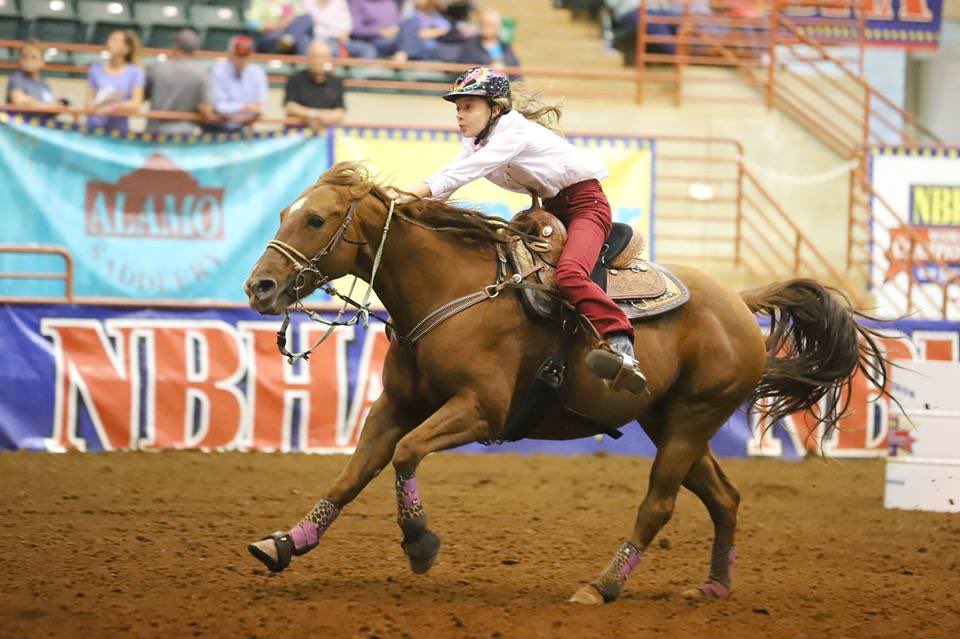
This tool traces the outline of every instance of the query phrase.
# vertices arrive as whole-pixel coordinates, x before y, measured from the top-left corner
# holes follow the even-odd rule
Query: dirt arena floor
[[[803,462],[728,460],[723,464],[743,494],[734,595],[729,601],[686,601],[678,592],[698,584],[707,571],[711,529],[705,510],[690,493],[682,494],[673,520],[649,549],[617,604],[584,608],[566,601],[578,586],[598,574],[629,530],[646,482],[650,460],[607,456],[586,458],[436,455],[425,461],[418,476],[427,512],[444,545],[431,573],[412,576],[398,542],[391,471],[376,480],[341,516],[316,549],[279,575],[269,575],[245,550],[248,540],[298,520],[344,463],[343,457],[168,452],[58,455],[0,453],[0,560],[0,637],[398,637],[627,637],[960,638],[960,516],[883,510],[883,461]]]

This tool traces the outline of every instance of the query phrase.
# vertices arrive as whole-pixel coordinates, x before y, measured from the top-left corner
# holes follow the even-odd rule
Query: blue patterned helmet
[[[490,99],[503,98],[510,99],[510,83],[508,78],[502,73],[488,67],[476,67],[466,71],[457,78],[450,92],[446,93],[442,98],[453,103],[458,97],[467,96],[476,96]]]

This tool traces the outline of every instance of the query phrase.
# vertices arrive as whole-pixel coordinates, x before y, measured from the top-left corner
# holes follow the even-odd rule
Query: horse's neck
[[[495,265],[492,252],[479,249],[474,245],[461,242],[444,232],[421,228],[395,216],[389,230],[373,286],[374,290],[400,331],[405,333],[437,307],[464,295],[475,292],[495,281]],[[366,242],[359,259],[357,275],[369,282],[375,255],[381,240],[385,219],[371,220],[361,222],[361,231]]]

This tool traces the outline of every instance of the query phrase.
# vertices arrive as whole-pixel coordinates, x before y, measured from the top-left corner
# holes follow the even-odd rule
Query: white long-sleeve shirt
[[[462,186],[479,178],[484,178],[507,190],[523,193],[534,193],[543,198],[553,197],[564,188],[589,179],[603,180],[608,174],[606,167],[598,160],[547,128],[527,119],[519,112],[512,110],[502,116],[481,145],[474,145],[474,138],[463,138],[463,150],[453,162],[426,180],[433,198],[445,199]]]

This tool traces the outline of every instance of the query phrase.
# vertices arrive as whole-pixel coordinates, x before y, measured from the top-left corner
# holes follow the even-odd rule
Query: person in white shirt
[[[542,199],[543,208],[557,216],[567,228],[568,237],[556,267],[556,284],[561,294],[590,320],[614,353],[599,349],[592,350],[587,359],[596,374],[609,379],[620,375],[625,389],[640,394],[646,387],[646,381],[634,358],[632,326],[624,313],[589,276],[612,227],[612,211],[599,181],[609,174],[601,162],[574,146],[553,130],[551,124],[560,118],[560,109],[521,95],[512,96],[508,78],[497,70],[478,66],[460,75],[444,99],[456,104],[457,122],[463,137],[463,150],[453,162],[429,178],[391,195],[401,204],[420,198],[446,199],[462,186],[476,179],[485,178],[507,190],[535,195]]]

